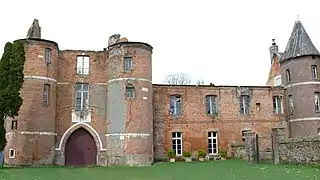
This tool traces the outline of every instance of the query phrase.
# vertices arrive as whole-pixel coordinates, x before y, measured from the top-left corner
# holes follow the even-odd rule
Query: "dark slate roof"
[[[288,42],[285,50],[282,56],[281,61],[282,61],[294,58],[299,56],[310,55],[319,55],[320,57],[320,53],[319,52],[313,44],[302,24],[300,21],[296,21],[294,25],[294,27]]]

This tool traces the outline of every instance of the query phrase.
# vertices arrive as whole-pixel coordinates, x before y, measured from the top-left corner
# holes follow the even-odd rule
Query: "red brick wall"
[[[261,87],[234,87],[182,86],[175,86],[153,85],[154,95],[153,99],[154,103],[154,143],[156,156],[161,156],[171,148],[171,133],[175,131],[180,131],[183,135],[183,151],[196,151],[199,149],[207,149],[207,133],[210,131],[218,131],[218,139],[219,147],[228,150],[228,146],[232,143],[242,143],[242,130],[246,128],[250,128],[254,131],[260,134],[271,134],[271,128],[275,126],[280,122],[284,122],[285,115],[274,115],[273,110],[273,104],[272,95],[283,95],[284,90],[279,88]],[[214,120],[205,114],[205,95],[218,95],[218,104],[219,118]],[[182,115],[178,118],[172,118],[169,114],[170,95],[177,94],[182,95]],[[240,115],[239,99],[238,98],[242,91],[250,94],[251,98],[250,110],[249,115]],[[256,110],[256,103],[260,103],[260,111]]]

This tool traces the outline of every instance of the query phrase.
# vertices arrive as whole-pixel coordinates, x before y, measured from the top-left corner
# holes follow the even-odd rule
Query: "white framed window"
[[[250,103],[249,105],[250,97],[247,95],[241,95],[240,98],[240,103],[239,101],[240,107],[240,114],[249,114],[249,109],[250,105],[249,107]]]
[[[43,104],[44,106],[48,106],[49,104],[50,90],[50,85],[48,84],[44,84],[43,99]]]
[[[181,115],[182,113],[182,107],[181,102],[182,100],[181,95],[171,95],[170,98],[170,115],[175,115],[173,116]]]
[[[50,64],[51,62],[51,49],[50,48],[46,48],[45,51],[45,63]]]
[[[124,57],[124,69],[125,71],[129,71],[133,68],[133,64],[132,57]]]
[[[320,110],[320,93],[319,92],[315,92],[314,95],[314,101],[315,107],[315,111],[319,112]]]
[[[182,154],[182,132],[172,132],[172,148],[174,152],[175,152],[177,156],[181,156]]]
[[[208,132],[208,152],[211,156],[212,155],[218,154],[218,133],[216,132]]]
[[[293,100],[292,95],[288,95],[288,102],[289,106],[288,107],[289,114],[293,114],[294,112],[294,104]]]
[[[207,95],[206,98],[206,114],[213,115],[211,114],[217,113],[217,96],[213,95]]]
[[[9,149],[9,158],[11,159],[15,158],[15,150],[13,149]]]
[[[76,98],[75,107],[76,111],[88,110],[89,108],[89,84],[83,83],[77,83],[75,88],[76,90]]]
[[[283,113],[282,108],[282,97],[280,96],[273,96],[273,110],[275,114],[279,114]]]
[[[82,56],[77,56],[77,66],[76,70],[78,75],[88,75],[89,73],[89,56],[85,56],[81,55]]]
[[[126,87],[126,97],[129,98],[134,98],[135,90],[134,86],[133,86],[130,84],[129,83]]]
[[[274,86],[281,86],[282,84],[281,75],[277,76],[274,78]]]
[[[311,65],[312,77],[313,78],[318,78],[317,65]]]

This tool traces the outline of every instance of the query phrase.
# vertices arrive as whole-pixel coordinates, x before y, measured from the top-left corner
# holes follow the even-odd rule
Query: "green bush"
[[[169,150],[167,153],[168,158],[175,158],[176,157],[176,153],[172,150]]]
[[[190,152],[185,151],[187,152],[183,152],[183,157],[188,157],[188,158],[192,156],[192,153]]]
[[[202,149],[198,150],[198,157],[201,158],[205,158],[206,154],[207,153],[203,150]]]
[[[221,152],[219,153],[221,157],[226,158],[227,158],[227,151],[223,149],[219,151]]]

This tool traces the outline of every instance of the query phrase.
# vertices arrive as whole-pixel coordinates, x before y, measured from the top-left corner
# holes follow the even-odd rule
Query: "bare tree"
[[[190,76],[184,73],[180,73],[176,74],[171,74],[166,76],[165,78],[165,82],[166,82],[171,85],[187,85],[191,84],[191,80]]]

